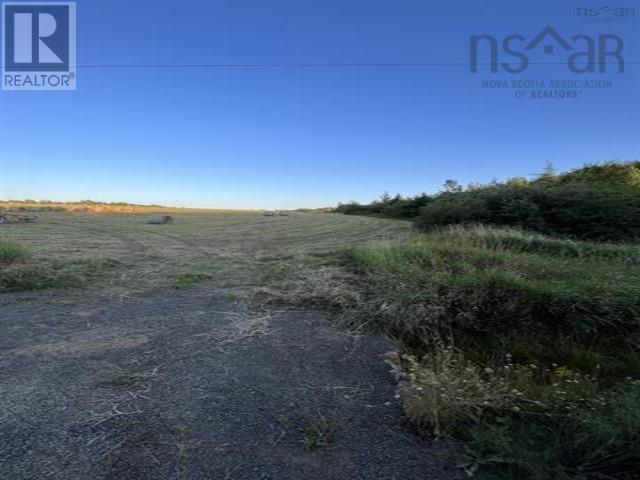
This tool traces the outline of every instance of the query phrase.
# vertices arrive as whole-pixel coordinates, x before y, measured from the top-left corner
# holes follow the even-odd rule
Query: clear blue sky
[[[77,92],[0,92],[0,197],[64,200],[90,199],[205,207],[266,208],[317,207],[353,200],[367,201],[383,192],[410,194],[437,190],[447,177],[466,183],[538,173],[549,160],[562,170],[595,161],[640,159],[640,65],[627,64],[625,74],[574,75],[563,65],[535,65],[520,75],[469,74],[469,35],[483,33],[499,36],[516,32],[530,38],[550,24],[566,37],[579,33],[615,33],[624,38],[626,62],[640,61],[640,9],[637,2],[616,0],[615,5],[636,6],[637,18],[601,23],[575,16],[575,7],[599,5],[591,0],[563,1],[464,0],[460,1],[382,0],[89,0],[78,2],[78,65],[337,63],[452,63],[457,65],[391,67],[181,68],[79,68]],[[512,91],[482,89],[481,79],[612,79],[613,89],[588,91],[579,99],[515,99]],[[548,60],[538,51],[532,59]]]

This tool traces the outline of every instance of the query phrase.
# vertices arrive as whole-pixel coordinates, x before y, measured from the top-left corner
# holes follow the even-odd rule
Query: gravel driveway
[[[386,339],[351,335],[333,328],[327,314],[304,311],[275,311],[253,312],[210,289],[191,289],[117,302],[59,296],[52,292],[25,296],[5,295],[0,298],[0,478],[9,480],[36,479],[154,479],[323,479],[425,479],[444,480],[466,478],[454,466],[449,449],[419,439],[404,422],[394,393],[395,385],[381,356],[393,347]]]

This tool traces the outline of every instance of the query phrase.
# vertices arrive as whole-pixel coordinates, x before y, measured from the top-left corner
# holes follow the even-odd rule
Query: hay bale
[[[169,223],[173,221],[172,217],[168,215],[150,215],[147,220],[148,225],[149,224],[165,224]]]

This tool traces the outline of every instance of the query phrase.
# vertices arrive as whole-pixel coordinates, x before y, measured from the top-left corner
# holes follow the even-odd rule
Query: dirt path
[[[32,479],[90,480],[103,479],[278,479],[423,479],[446,480],[463,477],[442,448],[422,441],[404,424],[391,377],[380,358],[393,346],[382,338],[351,336],[333,329],[326,315],[312,312],[251,312],[210,289],[194,289],[104,304],[88,298],[65,301],[52,292],[29,296],[3,295],[0,306],[0,477],[13,480]]]

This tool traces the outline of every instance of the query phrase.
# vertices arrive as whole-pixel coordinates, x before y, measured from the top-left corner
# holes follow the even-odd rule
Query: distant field
[[[80,202],[74,203],[49,203],[22,201],[0,201],[0,211],[17,212],[21,211],[37,213],[46,212],[60,212],[64,211],[71,212],[102,213],[187,213],[214,214],[257,214],[256,210],[210,209],[203,209],[172,207],[166,207],[154,205],[138,205],[132,204],[84,203]]]
[[[127,214],[51,212],[38,212],[38,222],[31,224],[7,224],[0,227],[0,240],[14,241],[24,245],[34,257],[66,260],[85,257],[107,257],[117,261],[118,265],[99,285],[104,291],[115,295],[126,296],[131,293],[169,286],[187,285],[191,282],[209,281],[220,287],[238,287],[249,286],[256,282],[256,271],[268,263],[303,253],[324,251],[368,241],[404,237],[411,227],[405,222],[371,218],[317,213],[292,213],[288,216],[269,217],[249,212],[225,214],[207,213],[172,213],[175,222],[165,225],[150,225],[146,223],[147,214],[139,213]]]

